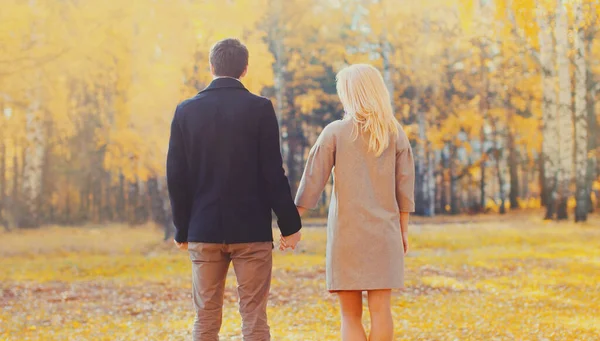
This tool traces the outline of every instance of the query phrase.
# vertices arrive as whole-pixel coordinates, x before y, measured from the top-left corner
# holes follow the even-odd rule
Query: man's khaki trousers
[[[242,317],[242,332],[244,341],[270,341],[270,333],[266,310],[270,287],[272,268],[272,254],[273,246],[272,242],[265,242],[233,244],[194,243],[189,242],[188,247],[192,264],[193,298],[196,314],[193,331],[193,341],[218,341],[222,320],[222,308],[224,300],[224,289],[229,266],[232,261],[238,284],[239,310]]]

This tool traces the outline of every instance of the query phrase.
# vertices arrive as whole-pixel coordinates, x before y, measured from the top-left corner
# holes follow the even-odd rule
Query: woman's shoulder
[[[348,119],[338,119],[328,124],[325,128],[326,129],[334,130],[337,129],[343,129],[343,127],[352,126],[353,123],[352,120]]]
[[[348,120],[337,120],[330,123],[324,127],[318,139],[317,144],[321,145],[334,146],[338,137],[343,134],[349,122],[351,124]]]
[[[346,128],[350,122],[349,120],[336,120],[326,125],[323,129],[321,135],[325,136],[326,137],[334,137]]]

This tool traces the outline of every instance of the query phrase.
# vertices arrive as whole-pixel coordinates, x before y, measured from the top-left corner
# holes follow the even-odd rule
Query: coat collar
[[[238,79],[227,77],[220,77],[222,78],[217,78],[212,81],[205,89],[200,92],[203,92],[217,89],[226,88],[234,88],[241,89],[247,91],[248,91],[244,86]]]

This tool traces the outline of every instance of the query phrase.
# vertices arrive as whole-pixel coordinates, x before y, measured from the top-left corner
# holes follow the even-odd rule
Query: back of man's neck
[[[226,78],[233,79],[239,81],[241,80],[239,79],[234,77],[226,76],[213,76],[213,80],[222,78]]]

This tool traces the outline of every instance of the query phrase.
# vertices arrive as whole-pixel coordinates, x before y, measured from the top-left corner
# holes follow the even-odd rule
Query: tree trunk
[[[507,127],[507,138],[508,146],[507,144],[508,154],[508,163],[510,179],[510,187],[509,196],[510,206],[511,210],[515,210],[520,208],[519,201],[519,185],[520,187],[518,168],[518,153],[517,149],[515,145],[514,137],[514,133],[512,132],[511,127]],[[509,125],[513,123],[509,119]]]
[[[127,200],[125,188],[126,184],[124,175],[120,171],[119,175],[118,190],[117,189],[116,210],[119,222],[125,222],[127,218],[127,211],[128,213],[127,204]]]
[[[496,170],[498,182],[500,202],[499,211],[500,214],[506,214],[506,209],[505,205],[506,199],[504,186],[505,184],[502,165],[503,159],[503,154],[502,149],[500,145],[499,138],[497,123],[493,123],[493,130],[494,152]]]
[[[535,175],[530,181],[530,176],[535,170],[530,168],[536,168],[534,167],[530,167],[531,163],[529,159],[528,155],[525,151],[522,158],[521,167],[520,191],[519,193],[526,207],[529,205],[529,182],[535,180]]]
[[[479,205],[482,212],[486,212],[486,160],[487,156],[483,150],[483,143],[482,144],[482,160],[480,164],[480,182],[479,186],[480,196],[479,195],[480,200]],[[483,138],[482,141],[483,142]]]
[[[148,194],[150,198],[151,202],[151,216],[153,221],[158,224],[164,226],[167,219],[167,215],[164,209],[165,205],[164,203],[164,199],[161,195],[159,188],[158,179],[155,177],[151,177],[147,182]]]
[[[548,207],[548,203],[547,201],[549,198],[548,182],[546,181],[545,170],[545,158],[543,154],[540,154],[537,160],[539,173],[538,177],[538,181],[540,188],[540,199],[542,207]],[[551,219],[550,217],[546,219]]]
[[[382,44],[381,48],[382,52],[381,54],[383,63],[383,78],[389,93],[392,107],[393,111],[395,108],[394,98],[395,90],[394,83],[392,75],[394,74],[392,58],[393,54],[393,50],[391,45],[387,38],[383,37]]]
[[[487,71],[486,60],[485,46],[481,44],[480,61],[480,80],[481,84],[480,103],[480,111],[483,118],[483,123],[480,132],[481,157],[480,168],[480,200],[479,204],[481,212],[485,212],[486,208],[486,166],[487,154],[485,149],[487,144],[486,128],[489,104],[488,102],[489,86],[488,75]]]
[[[5,218],[5,193],[7,193],[6,188],[6,148],[5,141],[7,133],[4,130],[5,125],[4,110],[4,106],[2,102],[0,102],[0,223],[8,230],[8,225]]]
[[[387,29],[384,27],[381,33],[380,40],[380,52],[382,60],[383,68],[383,77],[384,81],[389,93],[392,107],[393,110],[395,110],[395,90],[393,78],[394,71],[393,54],[393,48],[387,37],[388,33]],[[378,0],[381,6],[382,22],[383,26],[387,24],[387,16],[386,1],[382,0]]]
[[[67,179],[67,181],[65,199],[65,207],[64,216],[63,220],[65,224],[72,224],[71,207],[71,194],[70,186]]]
[[[297,119],[295,115],[294,109],[290,109],[287,121],[287,151],[286,160],[288,176],[292,195],[295,195],[300,174],[301,174],[298,170],[298,161],[299,147],[301,146]]]
[[[546,212],[545,219],[553,219],[555,215],[555,206],[557,191],[558,156],[559,148],[558,143],[557,100],[555,90],[555,61],[553,45],[553,40],[551,34],[550,18],[547,12],[543,8],[544,6],[538,0],[536,17],[539,29],[540,59],[542,74],[543,89],[542,112],[542,132],[543,136],[541,162],[543,162],[543,179],[545,191],[545,196],[544,201],[546,205]]]
[[[438,199],[439,205],[439,213],[448,213],[447,209],[448,205],[447,186],[448,186],[447,181],[448,176],[447,175],[448,164],[447,159],[445,148],[443,148],[441,152],[440,167],[439,166],[440,172],[440,180],[439,201]]]
[[[80,199],[79,212],[77,218],[77,223],[82,223],[86,222],[90,219],[91,197],[91,176],[89,173],[84,177],[82,186],[80,189]]]
[[[114,221],[112,194],[111,173],[107,171],[104,172],[103,191],[103,198],[104,196],[102,211],[101,215],[104,221],[108,221],[110,222]]]
[[[568,56],[569,47],[568,32],[568,20],[566,10],[562,0],[557,0],[556,13],[556,26],[555,33],[559,88],[558,133],[559,131],[559,169],[558,176],[559,196],[557,208],[557,220],[564,220],[568,218],[567,203],[570,196],[570,185],[572,180],[573,156],[573,124],[571,106],[571,93],[570,62]]]
[[[417,145],[415,149],[416,150],[415,157],[415,191],[414,195],[415,205],[415,215],[424,215],[425,207],[425,185],[426,187],[424,176],[425,169],[424,165],[424,161],[419,161],[419,145]]]
[[[6,230],[9,230],[9,227],[6,215],[6,195],[7,191],[6,174],[6,148],[4,140],[0,140],[0,222]],[[0,111],[0,115],[3,115],[2,111]],[[3,137],[5,136],[3,132]]]
[[[23,167],[23,200],[22,215],[20,221],[20,226],[25,228],[38,227],[40,224],[40,197],[42,190],[42,175],[43,159],[45,148],[45,141],[43,125],[41,114],[40,98],[38,93],[33,93],[31,106],[26,111],[26,132],[27,150]]]
[[[168,195],[168,190],[166,184],[166,178],[163,177],[158,180],[158,188],[161,198],[163,198],[162,202],[163,204],[163,212],[165,213],[163,229],[164,229],[164,239],[165,241],[171,238],[171,236],[174,236],[176,230],[173,221],[172,212]]]
[[[435,154],[433,150],[430,143],[428,145],[428,151],[427,153],[428,157],[427,170],[428,188],[427,186],[428,194],[428,198],[427,209],[425,212],[425,216],[435,216],[436,190],[435,167]]]
[[[38,205],[40,209],[40,218],[42,224],[50,224],[55,223],[55,218],[54,213],[55,209],[52,198],[57,188],[56,183],[58,179],[55,175],[53,144],[54,123],[49,115],[46,113],[43,125],[43,136],[45,141],[43,151],[41,171],[41,187]]]
[[[587,186],[587,181],[586,177],[588,160],[588,136],[586,92],[586,69],[584,39],[583,16],[582,6],[581,2],[577,1],[574,4],[576,33],[574,38],[575,60],[575,121],[576,143],[576,199],[575,222],[587,221],[589,192]]]
[[[10,210],[11,214],[13,218],[14,225],[20,226],[19,220],[21,216],[20,209],[21,211],[21,184],[20,177],[21,173],[19,165],[19,158],[18,153],[15,147],[13,155],[13,173],[12,190]]]
[[[416,95],[412,102],[414,111],[413,111],[417,118],[419,133],[419,139],[415,147],[416,153],[416,190],[415,197],[417,205],[416,204],[416,209],[419,214],[426,216],[433,216],[434,213],[431,209],[429,196],[431,192],[429,188],[431,184],[427,167],[428,159],[426,148],[426,140],[427,142],[425,113],[419,106],[420,96]]]
[[[451,214],[455,215],[460,213],[459,201],[458,196],[458,185],[457,183],[459,180],[456,170],[456,164],[458,157],[457,152],[457,148],[453,143],[450,147],[450,157],[449,161],[450,177],[450,208]]]
[[[274,85],[276,104],[276,111],[280,127],[282,125],[286,102],[285,97],[286,81],[285,76],[286,72],[285,53],[285,49],[283,41],[284,37],[283,27],[277,18],[269,30],[270,49],[275,61],[273,66],[274,70]],[[283,10],[282,7],[282,0],[273,0],[271,5],[274,12],[274,17],[279,18]]]
[[[127,198],[129,211],[128,214],[128,223],[131,225],[135,225],[139,224],[139,204],[140,206],[139,199],[140,199],[139,192],[139,185],[137,180],[128,183],[128,194]]]
[[[51,147],[47,142],[44,147],[40,172],[40,180],[41,184],[40,193],[38,197],[39,201],[37,205],[40,211],[39,216],[40,220],[40,224],[45,224],[52,223],[52,205],[53,183],[55,180],[52,175],[52,152]],[[49,127],[46,131],[46,137],[47,141],[50,141],[49,135],[51,131]]]
[[[592,71],[591,63],[594,62],[592,51],[594,40],[595,39],[591,38],[586,42],[586,58],[584,60],[586,63],[586,102],[588,134],[588,161],[586,173],[586,177],[588,193],[588,213],[592,213],[594,210],[593,199],[592,201],[593,185],[595,180],[598,175],[597,170],[597,134],[600,128],[598,124],[595,110],[596,96],[596,85]],[[600,195],[596,195],[596,200],[600,209]]]

